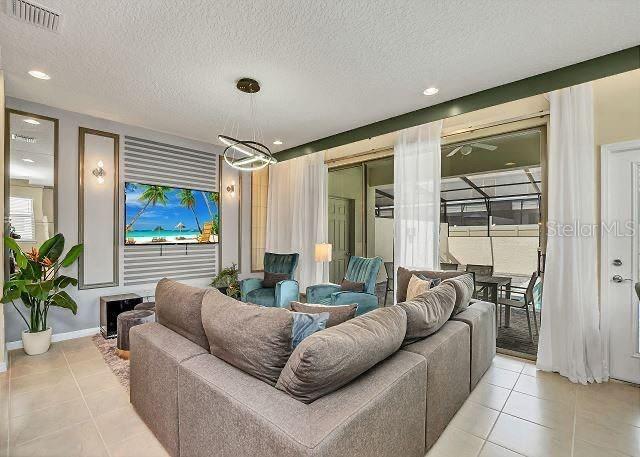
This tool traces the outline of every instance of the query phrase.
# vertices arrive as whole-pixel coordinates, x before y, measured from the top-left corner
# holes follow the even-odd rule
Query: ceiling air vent
[[[7,0],[8,6],[8,13],[17,19],[28,23],[51,31],[58,32],[61,24],[61,14],[50,9],[42,6],[30,1],[20,0]]]

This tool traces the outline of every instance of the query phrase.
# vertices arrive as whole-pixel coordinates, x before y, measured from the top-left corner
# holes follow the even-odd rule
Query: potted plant
[[[53,306],[69,309],[75,315],[77,311],[77,304],[64,289],[70,285],[76,286],[78,282],[75,278],[59,274],[59,269],[71,266],[78,258],[83,248],[82,244],[74,246],[62,257],[65,242],[63,234],[57,234],[43,243],[39,248],[34,248],[28,253],[24,252],[13,238],[5,236],[5,244],[12,253],[16,264],[16,270],[4,285],[3,290],[2,303],[11,303],[27,325],[27,329],[23,331],[22,336],[24,351],[29,355],[37,355],[48,351],[51,341],[52,330],[47,323],[48,309]],[[16,304],[16,300],[20,300],[29,313],[28,320]]]
[[[216,277],[211,281],[211,286],[218,288],[223,293],[234,298],[239,298],[240,294],[237,265],[234,263],[229,267],[222,269]]]

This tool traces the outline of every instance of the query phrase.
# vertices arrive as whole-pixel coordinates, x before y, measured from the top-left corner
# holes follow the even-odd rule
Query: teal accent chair
[[[239,282],[241,295],[241,301],[269,307],[278,307],[283,308],[289,306],[290,302],[299,300],[299,286],[297,281],[293,279],[294,274],[298,264],[299,257],[298,253],[287,254],[265,253],[264,258],[264,272],[287,274],[289,278],[285,280],[278,282],[274,288],[266,288],[262,287],[262,280],[258,278],[251,278],[243,280]]]
[[[377,276],[383,262],[382,258],[378,257],[372,258],[367,258],[352,256],[349,260],[344,279],[354,282],[360,282],[364,283],[364,292],[356,292],[342,291],[340,285],[332,284],[321,284],[307,287],[306,292],[307,303],[331,305],[358,304],[356,315],[361,315],[378,307],[378,298],[376,294],[376,282]]]

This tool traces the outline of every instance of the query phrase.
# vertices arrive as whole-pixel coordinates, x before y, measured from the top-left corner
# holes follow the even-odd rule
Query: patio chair
[[[203,224],[202,234],[198,235],[197,239],[199,243],[207,243],[209,242],[213,227],[213,223],[209,222]]]
[[[493,265],[485,265],[467,264],[466,269],[467,272],[471,272],[475,274],[475,277],[484,276],[488,277],[493,276]],[[481,293],[485,293],[487,290],[487,288],[482,286],[478,286],[475,291],[476,299]]]
[[[384,305],[386,308],[387,301],[387,297],[389,292],[393,292],[394,265],[394,262],[384,262],[385,271],[387,276],[385,291]]]
[[[500,320],[500,325],[502,320],[502,315],[501,311],[503,306],[524,309],[526,314],[530,339],[533,343],[533,336],[529,308],[530,304],[532,306],[534,325],[536,334],[539,334],[534,295],[534,288],[539,275],[535,271],[532,275],[528,285],[526,288],[515,286],[509,286],[510,298],[505,297],[506,293],[501,296],[499,296],[497,302],[499,306]],[[521,297],[519,298],[513,298],[514,294]],[[501,292],[506,292],[506,289],[501,289]]]
[[[441,262],[440,265],[441,270],[446,271],[456,271],[458,270],[459,264],[455,263],[447,263]]]

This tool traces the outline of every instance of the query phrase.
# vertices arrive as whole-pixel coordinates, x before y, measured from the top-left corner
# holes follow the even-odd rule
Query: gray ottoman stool
[[[147,301],[149,302],[144,302],[139,304],[134,307],[134,310],[146,310],[151,311],[155,313],[155,301]],[[157,323],[157,316],[155,316],[155,320]]]
[[[133,310],[119,314],[117,318],[117,348],[116,352],[119,357],[125,359],[129,359],[129,330],[134,326],[155,321],[155,312],[148,310]]]

